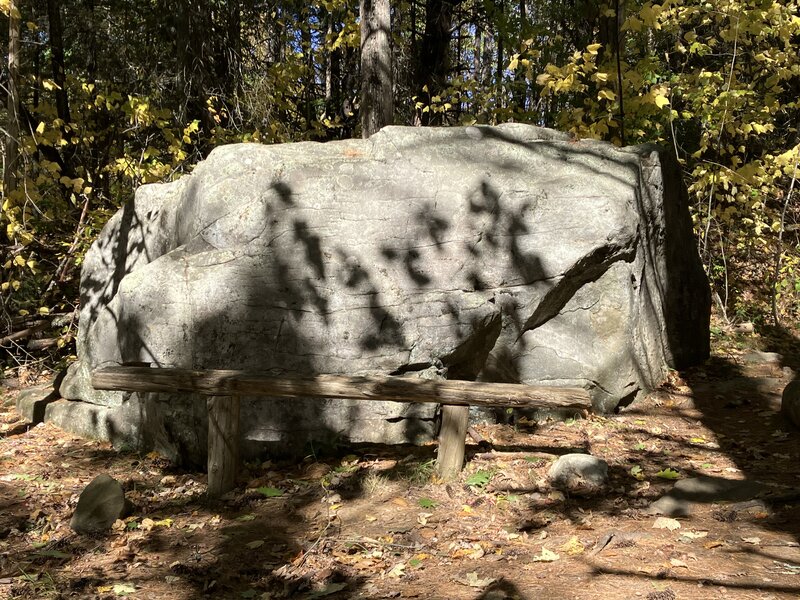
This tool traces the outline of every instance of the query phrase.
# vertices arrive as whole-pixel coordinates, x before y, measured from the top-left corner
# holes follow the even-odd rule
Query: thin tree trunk
[[[9,31],[8,64],[9,74],[7,107],[8,115],[7,132],[5,150],[6,155],[4,169],[4,194],[6,198],[16,187],[16,170],[18,162],[19,112],[19,90],[18,86],[19,74],[20,28],[20,16],[18,4],[18,0],[10,0],[9,9]],[[3,237],[6,237],[5,227],[2,227]]]
[[[416,77],[420,100],[429,105],[431,97],[438,95],[443,88],[450,68],[449,53],[453,12],[456,3],[452,0],[427,0],[425,15],[425,29],[422,38]],[[422,124],[427,125],[434,124],[433,112],[429,111],[422,114]],[[423,90],[427,86],[427,93]]]
[[[61,16],[59,0],[48,0],[47,4],[49,27],[49,42],[51,53],[51,59],[53,80],[57,87],[55,91],[57,116],[65,123],[71,122],[68,96],[66,86],[66,80],[65,57],[63,37],[63,26]]]
[[[361,111],[362,137],[367,138],[385,126],[392,123],[393,117],[391,32],[391,9],[389,0],[361,0]]]

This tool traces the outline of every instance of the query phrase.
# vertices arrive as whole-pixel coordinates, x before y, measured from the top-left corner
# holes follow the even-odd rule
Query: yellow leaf
[[[38,313],[45,315],[50,313],[48,312],[50,312],[48,307],[41,307],[38,309]]]
[[[36,129],[36,133],[40,135],[42,135],[44,132],[45,128],[45,124],[44,122],[40,122],[37,127]]]
[[[615,92],[607,89],[603,89],[598,92],[598,99],[607,99],[611,101],[615,100],[616,96]]]
[[[537,76],[536,80],[536,84],[542,86],[547,84],[547,82],[551,79],[551,75],[544,73],[546,74],[541,74]]]
[[[585,549],[585,547],[580,541],[577,536],[572,536],[570,540],[560,547],[560,550],[564,552],[569,555],[575,555],[583,553]]]
[[[25,260],[21,255],[18,255],[14,257],[14,264],[18,265],[19,266],[24,266],[26,261]]]
[[[654,102],[658,108],[663,108],[670,104],[669,99],[665,96],[657,93],[654,97]]]
[[[57,90],[62,89],[55,82],[49,79],[42,80],[42,84],[45,89],[49,91]]]
[[[599,50],[602,46],[602,44],[596,43],[588,46],[587,45],[587,50],[590,54],[594,55],[598,53]]]
[[[534,556],[532,559],[533,562],[553,562],[560,559],[560,555],[544,547],[543,546],[541,554]]]

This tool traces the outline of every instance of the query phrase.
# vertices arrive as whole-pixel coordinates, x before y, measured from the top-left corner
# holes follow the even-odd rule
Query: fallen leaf
[[[665,479],[680,479],[680,474],[672,468],[667,468],[656,473],[657,477]]]
[[[153,522],[154,527],[164,527],[169,528],[173,524],[173,520],[169,518],[164,518],[166,519],[157,520]]]
[[[255,540],[246,544],[246,547],[250,549],[256,549],[264,545],[264,540]]]
[[[691,540],[707,537],[709,531],[686,531],[681,534],[681,537],[687,538]]]
[[[428,518],[432,516],[432,513],[419,513],[417,518],[417,522],[421,525],[426,525],[428,521]]]
[[[155,522],[153,519],[149,518],[144,518],[141,522],[140,527],[146,531],[149,531],[153,529]]]
[[[725,542],[722,540],[713,540],[704,544],[704,548],[709,549],[711,549],[725,545]]]
[[[651,528],[666,529],[673,531],[679,529],[681,526],[679,522],[675,519],[670,518],[666,517],[658,517]]]
[[[390,502],[398,506],[404,507],[408,507],[409,505],[408,501],[401,497],[394,497]]]
[[[389,577],[396,578],[404,577],[405,573],[406,564],[401,562],[393,566],[391,570],[387,574]]]
[[[684,568],[688,569],[689,568],[687,564],[685,562],[675,558],[671,558],[670,561],[671,566],[676,567]]]
[[[112,590],[117,596],[126,596],[135,593],[136,589],[134,585],[128,584],[114,584]]]
[[[534,556],[532,559],[533,562],[553,562],[560,559],[560,555],[550,550],[543,546],[542,551],[539,555]]]
[[[470,572],[465,575],[465,577],[459,578],[455,578],[454,581],[473,588],[485,588],[497,580],[494,578],[489,578],[481,579],[476,572]]]
[[[438,506],[438,502],[432,499],[425,497],[418,499],[418,503],[421,508],[429,509],[433,509]]]
[[[583,553],[586,547],[582,544],[577,536],[573,536],[570,540],[560,547],[559,549],[564,552],[568,555],[577,555]]]
[[[274,487],[264,486],[265,487],[260,487],[255,490],[260,493],[266,497],[278,497],[284,494],[283,490]]]

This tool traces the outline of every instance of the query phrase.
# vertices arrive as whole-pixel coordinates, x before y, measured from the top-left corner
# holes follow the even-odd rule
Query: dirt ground
[[[12,408],[15,391],[6,389],[0,410],[0,598],[128,598],[177,600],[202,597],[275,599],[286,598],[597,599],[800,598],[800,433],[780,415],[780,393],[797,369],[797,339],[762,338],[756,334],[743,334],[717,343],[714,358],[701,368],[674,375],[664,388],[613,416],[535,425],[522,418],[512,425],[475,426],[491,446],[468,444],[468,463],[460,480],[446,484],[433,477],[434,448],[363,447],[346,449],[336,456],[307,458],[290,464],[269,461],[246,465],[237,490],[216,506],[205,503],[206,475],[178,470],[158,456],[115,452],[106,444],[77,438],[48,425],[29,427]],[[649,513],[647,508],[679,480],[704,475],[770,483],[770,495],[755,501],[693,504],[689,516],[673,519]],[[69,530],[69,520],[83,486],[103,472],[119,479],[137,510],[106,535],[80,536]],[[569,496],[549,487],[546,474],[553,459],[567,452],[588,452],[609,462],[610,485],[604,492],[590,497]],[[782,350],[782,361],[747,361],[748,346]]]

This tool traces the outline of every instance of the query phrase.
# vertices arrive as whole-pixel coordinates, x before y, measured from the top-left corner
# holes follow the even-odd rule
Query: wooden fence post
[[[234,488],[238,471],[239,451],[239,430],[240,398],[236,396],[210,396],[207,401],[208,413],[208,496],[212,499],[218,498]]]
[[[442,419],[436,465],[437,474],[443,479],[447,480],[457,478],[463,466],[465,450],[465,440],[469,418],[469,406],[442,405]]]

